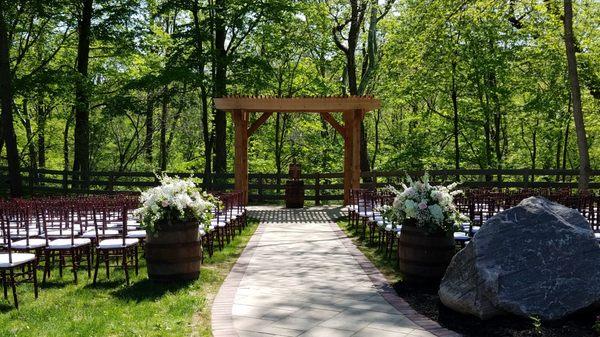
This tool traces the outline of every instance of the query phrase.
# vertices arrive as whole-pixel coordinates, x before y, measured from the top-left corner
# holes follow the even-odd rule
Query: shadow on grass
[[[90,283],[85,285],[84,288],[90,289],[101,290],[112,290],[123,285],[125,285],[125,281],[124,279],[116,278],[118,279],[110,280],[98,280],[95,285],[91,280]]]
[[[134,283],[130,286],[121,288],[110,293],[116,298],[126,301],[134,301],[138,302],[147,301],[154,301],[169,293],[174,293],[189,286],[195,282],[194,280],[168,283],[158,282],[149,279],[145,279]]]
[[[5,313],[9,312],[13,310],[17,310],[12,303],[13,302],[9,302],[6,300],[2,299],[2,297],[0,297],[0,313]]]

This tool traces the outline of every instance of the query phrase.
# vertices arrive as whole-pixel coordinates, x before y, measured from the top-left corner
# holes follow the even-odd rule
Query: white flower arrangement
[[[134,216],[140,219],[141,227],[150,233],[154,233],[174,223],[193,221],[205,226],[209,225],[212,218],[211,210],[218,205],[219,201],[211,195],[200,190],[196,185],[191,178],[183,179],[176,177],[170,177],[164,175],[159,178],[161,184],[142,193],[140,197],[141,207],[134,211]]]
[[[391,206],[386,206],[382,209],[382,213],[389,219],[398,223],[404,223],[413,222],[418,227],[424,230],[427,234],[444,233],[450,233],[457,229],[457,225],[469,219],[460,214],[454,202],[454,196],[464,193],[460,190],[455,190],[459,183],[454,183],[448,186],[436,185],[438,186],[430,185],[427,172],[420,180],[414,181],[409,177],[407,177],[409,185],[402,184],[403,190],[399,191],[393,187],[388,187],[395,196],[394,200]]]

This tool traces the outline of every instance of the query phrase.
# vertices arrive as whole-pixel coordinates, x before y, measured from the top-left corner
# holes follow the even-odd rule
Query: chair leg
[[[50,278],[50,252],[46,250],[44,253],[44,260],[45,258],[44,267],[43,278],[42,283],[45,283],[46,281],[46,277]]]
[[[79,254],[77,249],[71,249],[71,259],[74,278],[74,282],[76,285],[78,281],[77,274],[77,262]]]
[[[12,289],[13,296],[15,308],[19,309],[18,308],[18,301],[17,297],[16,286],[14,277],[14,273],[13,269],[11,269],[9,270],[10,276],[10,282]]]
[[[95,260],[95,266],[94,271],[93,284],[96,284],[98,272],[100,260],[100,256],[99,251],[97,251],[98,253]]]
[[[106,276],[109,281],[110,278],[110,274],[109,257],[109,252],[110,251],[106,250],[104,252],[104,259],[106,272]]]
[[[122,257],[122,261],[124,272],[125,272],[126,284],[129,285],[129,276],[127,260],[127,252],[128,254],[127,248],[124,248]]]
[[[35,299],[39,298],[38,297],[38,289],[37,272],[37,260],[33,262],[32,271],[33,282]]]
[[[8,297],[7,288],[7,284],[6,271],[4,270],[3,269],[1,273],[3,289],[4,297],[5,301]]]
[[[138,276],[139,264],[138,247],[136,244],[134,251],[134,256],[135,272],[136,276]]]
[[[91,247],[87,247],[86,252],[87,264],[87,268],[88,278],[92,277],[91,276],[91,266],[92,262],[91,255]]]
[[[60,251],[58,252],[59,256],[59,275],[62,280],[63,274],[63,267],[65,260],[64,261],[64,256],[62,251]]]

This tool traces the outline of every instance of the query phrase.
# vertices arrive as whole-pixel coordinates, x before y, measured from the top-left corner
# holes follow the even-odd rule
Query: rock
[[[553,320],[600,302],[600,248],[586,219],[577,211],[540,197],[531,197],[524,200],[518,205],[500,213],[489,219],[474,236],[470,243],[453,258],[440,285],[439,296],[443,304],[457,311],[485,319],[504,313],[511,313],[523,316],[536,316],[544,320]]]

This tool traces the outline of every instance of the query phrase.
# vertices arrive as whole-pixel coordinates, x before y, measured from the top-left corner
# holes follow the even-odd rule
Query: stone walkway
[[[212,314],[212,329],[215,337],[230,336],[250,337],[267,336],[321,336],[326,337],[349,336],[397,337],[408,336],[457,336],[457,334],[442,328],[436,323],[413,311],[404,300],[398,297],[379,272],[355,247],[332,220],[340,215],[339,208],[313,208],[306,210],[289,210],[271,207],[253,207],[250,212],[250,216],[261,219],[261,224],[215,298]]]

